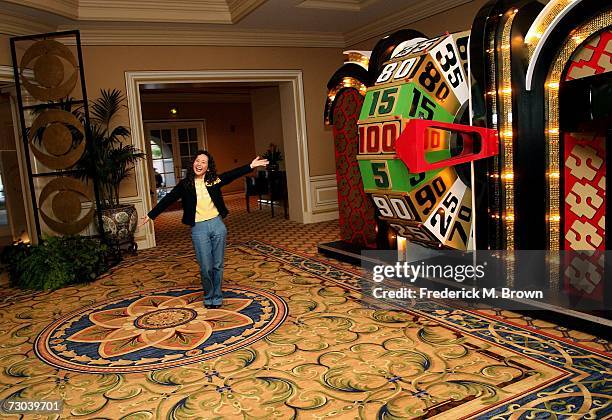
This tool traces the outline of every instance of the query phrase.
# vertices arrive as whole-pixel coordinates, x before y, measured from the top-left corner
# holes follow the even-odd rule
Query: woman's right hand
[[[141,218],[141,222],[138,226],[139,228],[143,226],[151,220],[148,215],[146,215]]]
[[[250,167],[253,169],[257,167],[260,167],[268,165],[269,163],[268,159],[263,159],[259,157],[261,156],[258,156],[251,162]]]

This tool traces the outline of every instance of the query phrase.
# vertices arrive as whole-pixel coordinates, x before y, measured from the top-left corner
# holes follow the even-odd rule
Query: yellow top
[[[196,211],[195,222],[199,222],[208,220],[220,215],[212,200],[208,192],[207,188],[203,179],[195,179],[195,185],[197,197],[197,202]]]

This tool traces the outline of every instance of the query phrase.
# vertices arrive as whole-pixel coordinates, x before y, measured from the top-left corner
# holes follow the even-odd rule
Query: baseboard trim
[[[308,214],[304,221],[304,224],[313,223],[317,223],[335,220],[339,219],[339,210],[334,210],[332,211],[322,212],[318,213],[314,213]]]

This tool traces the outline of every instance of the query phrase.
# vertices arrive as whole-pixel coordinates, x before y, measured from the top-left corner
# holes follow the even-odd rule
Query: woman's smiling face
[[[208,169],[208,156],[204,155],[205,154],[201,154],[196,157],[196,158],[193,164],[193,169],[196,176],[197,177],[203,177],[206,172]]]

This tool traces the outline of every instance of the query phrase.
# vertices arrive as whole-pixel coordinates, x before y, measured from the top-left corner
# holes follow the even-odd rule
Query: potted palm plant
[[[83,177],[94,179],[98,181],[104,231],[109,239],[118,244],[130,243],[134,251],[136,246],[133,240],[138,218],[134,204],[120,204],[119,189],[122,181],[130,176],[136,163],[145,156],[143,152],[126,142],[130,135],[129,127],[114,123],[117,115],[124,105],[125,98],[121,92],[115,89],[111,90],[102,89],[100,97],[90,103],[90,118],[91,142],[82,158],[77,164],[77,168],[83,170]]]
[[[270,143],[269,148],[263,153],[262,158],[266,159],[270,162],[267,166],[269,170],[279,170],[280,167],[279,162],[283,160],[281,151],[276,144]]]

